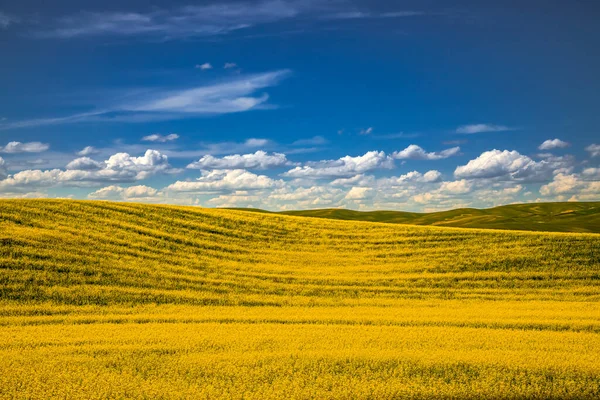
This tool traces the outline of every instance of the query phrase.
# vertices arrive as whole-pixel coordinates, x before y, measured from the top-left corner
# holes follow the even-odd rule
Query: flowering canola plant
[[[192,398],[196,399],[415,398],[600,398],[600,235],[459,229],[342,221],[187,207],[59,200],[1,200],[0,213],[0,398],[19,399]]]

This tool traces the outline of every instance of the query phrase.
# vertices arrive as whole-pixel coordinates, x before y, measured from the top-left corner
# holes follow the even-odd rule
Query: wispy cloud
[[[194,67],[197,69],[206,70],[212,69],[213,67],[210,63],[206,62],[208,63],[198,64]]]
[[[163,89],[151,89],[140,92],[130,97],[126,103],[116,103],[109,107],[99,110],[62,117],[46,118],[18,121],[7,123],[0,123],[0,130],[92,121],[101,122],[142,122],[171,120],[194,117],[242,112],[257,109],[275,107],[266,104],[269,97],[267,93],[259,93],[261,89],[274,86],[291,74],[290,70],[280,70],[270,72],[240,77],[227,81],[204,86],[180,89],[167,90]]]
[[[397,133],[378,135],[372,135],[371,137],[374,139],[390,140],[393,139],[412,139],[421,136],[419,133],[408,133],[401,132]]]
[[[398,18],[420,16],[425,15],[425,13],[418,11],[398,11],[381,13],[377,13],[365,11],[345,11],[333,13],[328,15],[324,16],[325,19],[340,19],[342,20],[347,19],[384,18]]]
[[[5,146],[0,146],[0,153],[36,153],[43,152],[49,149],[49,145],[44,143],[38,142],[29,142],[25,143],[14,141],[9,143]]]
[[[503,125],[485,124],[471,124],[469,125],[465,125],[461,126],[456,129],[456,133],[463,134],[473,134],[491,132],[500,132],[513,130],[515,129]]]
[[[328,143],[328,140],[326,139],[322,136],[314,136],[314,137],[306,139],[300,139],[293,142],[292,145],[296,146],[317,145],[323,145]]]
[[[591,144],[584,149],[588,152],[589,152],[591,157],[593,157],[600,156],[600,145],[598,144]]]
[[[15,18],[0,11],[0,29],[6,29],[11,25],[19,21]]]
[[[311,0],[260,0],[250,2],[236,1],[222,2],[171,8],[156,8],[149,11],[105,12],[81,12],[59,18],[48,26],[36,32],[34,36],[44,38],[68,38],[107,35],[124,37],[129,36],[148,36],[166,40],[224,35],[259,26],[296,18],[340,20],[371,18],[398,18],[419,16],[425,14],[421,11],[403,10],[384,12],[374,12],[368,9],[358,10],[348,1],[340,0],[328,3]]]
[[[157,134],[153,134],[146,136],[142,137],[142,141],[156,142],[163,143],[173,141],[178,139],[180,135],[173,133],[171,134],[165,135]]]
[[[142,35],[159,37],[167,39],[221,35],[235,31],[294,17],[306,10],[309,2],[273,0],[264,0],[257,3],[253,2],[236,2],[186,6],[173,9],[159,9],[147,12],[83,12],[58,19],[54,25],[47,29],[37,32],[36,36],[51,38],[66,38],[103,35],[124,36]]]

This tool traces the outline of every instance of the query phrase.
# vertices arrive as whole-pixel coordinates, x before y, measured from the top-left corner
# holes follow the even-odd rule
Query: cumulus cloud
[[[206,62],[208,63],[199,64],[195,65],[196,70],[197,69],[206,70],[212,69],[213,67],[210,63]]]
[[[16,141],[11,141],[5,147],[0,146],[0,152],[7,153],[34,153],[43,152],[49,149],[49,145],[39,142],[30,142],[24,143]]]
[[[418,145],[411,144],[405,149],[401,151],[392,153],[392,156],[396,159],[428,160],[436,160],[448,158],[452,156],[457,155],[460,151],[460,147],[455,147],[438,152],[427,152]]]
[[[594,178],[591,179],[589,174],[593,171],[588,171],[587,178],[585,175],[560,173],[554,176],[552,182],[542,186],[540,189],[540,193],[545,196],[557,196],[559,200],[566,199],[574,201],[579,201],[600,200],[600,181]]]
[[[155,189],[144,185],[133,186],[124,188],[116,185],[110,185],[112,186],[105,187],[89,194],[88,197],[92,199],[108,199],[113,200],[117,199],[126,200],[145,200],[154,199],[159,192]]]
[[[600,156],[600,145],[598,144],[591,144],[584,149],[588,152],[589,152],[591,157],[593,157]]]
[[[47,170],[25,170],[8,176],[0,182],[0,190],[11,190],[18,191],[33,187],[79,186],[88,187],[108,182],[132,182],[145,179],[159,173],[173,173],[178,171],[171,167],[166,156],[155,150],[147,150],[143,156],[137,157],[131,156],[127,153],[116,153],[103,162],[97,162],[86,157],[74,160],[68,165],[66,170],[57,169]]]
[[[68,163],[66,167],[67,170],[99,170],[104,168],[105,164],[101,162],[96,161],[88,157],[82,157],[74,160]]]
[[[77,155],[82,156],[87,156],[97,154],[100,152],[97,149],[92,146],[86,146],[80,151],[76,153]]]
[[[258,175],[243,169],[234,169],[230,170],[222,170],[202,171],[202,176],[195,181],[178,181],[168,186],[167,189],[174,192],[187,192],[204,193],[243,190],[265,189],[279,187],[283,185],[283,181],[273,179],[265,175]]]
[[[406,174],[400,176],[397,180],[399,182],[417,182],[430,183],[439,181],[442,175],[439,171],[435,170],[431,170],[423,174],[417,171],[413,171]]]
[[[142,137],[142,141],[156,142],[163,143],[176,140],[180,137],[179,136],[178,134],[173,133],[171,134],[165,135],[157,134],[153,134],[146,136]]]
[[[205,155],[199,160],[188,165],[187,168],[192,169],[265,169],[289,165],[286,155],[281,153],[273,153],[269,154],[263,151],[258,151],[251,154],[238,155],[240,154],[224,156],[220,158],[209,155]]]
[[[352,187],[345,197],[346,200],[363,200],[370,197],[373,193],[373,189],[368,187]]]
[[[346,193],[341,189],[329,186],[316,186],[291,188],[288,184],[272,191],[272,194],[267,198],[272,208],[281,209],[295,209],[318,208],[335,206],[339,206]]]
[[[561,140],[559,139],[549,139],[545,141],[537,148],[540,150],[550,150],[560,148],[565,148],[569,146],[569,143]]]
[[[471,191],[473,184],[469,181],[462,179],[463,180],[451,181],[447,181],[442,183],[438,191],[444,193],[459,194],[463,194],[468,193]]]
[[[423,173],[416,171],[412,171],[402,175],[393,177],[381,178],[376,181],[377,186],[384,189],[387,187],[404,186],[408,184],[421,183],[432,183],[439,182],[442,175],[440,171],[434,170],[430,170],[423,174]]]
[[[456,178],[472,179],[485,178],[501,178],[514,180],[531,181],[542,181],[551,178],[554,173],[567,170],[571,167],[572,161],[571,157],[553,157],[539,161],[535,161],[529,157],[521,154],[517,151],[499,150],[491,150],[483,153],[475,159],[468,162],[467,165],[456,167],[454,174]]]
[[[339,177],[346,177],[378,169],[389,169],[393,168],[393,159],[385,154],[383,151],[370,151],[361,156],[354,157],[346,156],[336,160],[327,160],[293,168],[282,175],[286,177],[297,178],[316,178]]]
[[[469,125],[465,125],[461,126],[456,129],[456,133],[463,134],[472,134],[492,132],[496,132],[509,131],[513,129],[503,125],[485,124],[471,124]]]

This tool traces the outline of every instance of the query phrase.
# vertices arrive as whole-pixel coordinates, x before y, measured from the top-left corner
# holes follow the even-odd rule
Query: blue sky
[[[77,1],[25,1],[0,4],[0,197],[66,197],[199,205],[208,207],[249,206],[278,210],[335,207],[429,211],[461,207],[486,207],[516,202],[600,200],[600,51],[600,6],[594,1],[291,1],[277,0],[222,2],[141,1],[84,3]]]

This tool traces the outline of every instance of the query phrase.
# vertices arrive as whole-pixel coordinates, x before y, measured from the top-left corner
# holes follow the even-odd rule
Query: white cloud
[[[66,167],[67,170],[99,170],[104,168],[105,164],[101,162],[96,161],[88,157],[82,157],[74,160],[68,163]]]
[[[85,157],[74,160],[68,165],[66,170],[57,169],[47,170],[24,170],[8,176],[0,182],[0,191],[22,191],[29,188],[68,186],[75,186],[88,187],[107,182],[132,182],[145,179],[159,173],[170,173],[179,172],[169,165],[167,156],[155,150],[147,150],[143,156],[137,157],[131,156],[127,153],[118,153],[113,155],[107,160],[100,163]]]
[[[346,177],[378,169],[389,169],[393,168],[393,159],[385,154],[383,151],[370,151],[361,156],[354,157],[346,156],[336,160],[328,160],[311,163],[308,165],[296,167],[283,174],[284,177],[299,178],[316,178],[339,177]]]
[[[269,144],[269,140],[268,139],[254,138],[249,138],[251,139],[247,139],[244,143],[247,147],[261,147],[265,146]]]
[[[485,124],[472,124],[470,125],[465,125],[461,126],[456,129],[456,133],[463,134],[473,134],[491,132],[496,132],[509,131],[513,129],[506,126],[501,125]]]
[[[0,159],[0,180],[5,178],[7,175],[7,173],[5,167],[6,163],[4,159],[1,156]]]
[[[238,67],[237,66],[237,64],[232,62],[226,62],[223,67],[225,69],[229,69]]]
[[[260,89],[276,85],[281,80],[290,74],[290,70],[282,70],[236,79],[230,82],[172,92],[161,92],[152,100],[143,100],[119,107],[125,111],[146,112],[197,114],[215,114],[232,113],[249,110],[258,106],[268,100],[268,95],[262,94],[254,97],[250,96]]]
[[[340,20],[361,19],[393,18],[398,18],[420,16],[424,15],[424,13],[419,11],[398,11],[381,13],[377,13],[366,11],[350,10],[352,11],[347,11],[337,12],[333,14],[324,16],[325,19],[336,19]]]
[[[458,199],[472,192],[474,188],[474,183],[470,181],[464,180],[450,181],[446,181],[441,183],[438,188],[433,190],[416,194],[413,199],[416,203],[428,205],[429,208],[442,209],[453,208],[452,203],[456,204],[458,203]]]
[[[205,63],[203,64],[199,64],[195,65],[196,70],[197,69],[206,70],[212,69],[214,67],[209,63]]]
[[[582,175],[586,178],[592,179],[596,179],[600,180],[600,168],[599,168],[589,167],[591,168],[587,168],[582,171]]]
[[[202,171],[202,176],[195,181],[178,181],[168,186],[166,189],[175,192],[192,192],[199,193],[222,192],[238,190],[244,190],[265,189],[279,187],[283,185],[283,181],[276,181],[264,175],[257,175],[243,169],[235,169],[231,170],[224,170]]]
[[[388,187],[403,186],[407,184],[422,183],[431,183],[438,182],[441,178],[442,174],[436,170],[431,170],[423,174],[417,171],[412,171],[397,177],[380,178],[377,182],[378,186],[383,188]]]
[[[361,135],[368,135],[372,133],[374,129],[373,127],[367,127],[369,128],[363,129],[358,133]]]
[[[406,174],[400,176],[397,180],[399,182],[417,182],[430,183],[439,181],[442,175],[439,171],[435,170],[431,170],[423,174],[417,171],[413,171]]]
[[[16,22],[18,22],[17,19],[2,12],[0,12],[0,29],[6,29],[12,24]]]
[[[199,160],[188,165],[187,168],[192,169],[265,169],[289,165],[286,155],[281,153],[275,153],[269,154],[263,151],[258,151],[251,154],[238,155],[240,154],[226,156],[221,158],[210,155],[205,155]]]
[[[336,207],[342,202],[346,193],[343,190],[329,186],[320,186],[300,187],[293,189],[287,185],[280,188],[273,190],[271,195],[268,196],[269,206],[274,209],[305,209],[309,208]]]
[[[169,10],[155,8],[147,12],[82,12],[65,17],[59,19],[54,26],[36,33],[38,37],[53,38],[68,38],[84,36],[110,35],[117,36],[147,36],[159,38],[164,40],[223,35],[258,25],[279,21],[294,17],[308,9],[311,4],[302,2],[293,2],[277,0],[264,0],[256,2],[216,2],[211,4],[193,5],[175,8]]]
[[[53,24],[38,31],[35,36],[45,38],[67,38],[104,35],[119,36],[142,36],[164,40],[183,39],[197,37],[220,36],[246,30],[266,24],[287,21],[296,17],[344,20],[362,18],[401,18],[421,16],[423,12],[410,10],[386,12],[382,13],[350,8],[345,1],[325,2],[286,0],[259,0],[250,2],[237,1],[219,2],[211,2],[168,9],[154,7],[146,12],[81,12],[57,19]]]
[[[332,186],[352,186],[356,185],[363,186],[372,186],[375,184],[375,180],[373,176],[369,175],[368,176],[363,174],[358,174],[349,178],[339,178],[334,180],[329,184]]]
[[[511,180],[532,181],[542,181],[550,178],[553,174],[571,169],[572,159],[570,156],[562,157],[553,157],[545,159],[541,161],[534,161],[530,157],[523,155],[516,151],[501,150],[491,150],[483,153],[475,159],[468,162],[467,165],[456,167],[454,174],[456,178],[472,179],[483,178],[499,178]]]
[[[91,112],[76,114],[64,117],[49,118],[26,120],[0,124],[0,130],[49,125],[86,122],[121,122],[138,123],[181,119],[185,118],[244,112],[274,106],[266,104],[269,98],[268,94],[263,92],[257,93],[263,89],[274,86],[290,75],[290,70],[279,70],[271,72],[246,76],[238,76],[228,81],[198,87],[173,89],[152,89],[142,90],[127,96],[127,102],[116,101],[111,106]]]
[[[411,144],[405,149],[399,152],[395,152],[391,155],[396,159],[401,159],[424,160],[436,160],[448,158],[452,156],[457,155],[460,151],[460,147],[455,147],[438,152],[427,152],[418,145]]]
[[[583,201],[590,200],[600,200],[600,181],[596,179],[589,180],[587,179],[583,179],[579,174],[568,174],[560,173],[555,176],[554,177],[553,181],[545,185],[540,188],[540,193],[545,196],[563,196],[568,195],[572,197],[569,200]],[[591,171],[588,171],[588,178]]]
[[[39,142],[32,142],[24,143],[16,141],[11,141],[5,147],[0,146],[0,152],[5,153],[36,153],[43,152],[49,149],[49,145]]]
[[[369,197],[373,194],[373,189],[368,187],[352,187],[345,197],[346,200],[363,200]]]
[[[146,136],[142,137],[142,141],[156,142],[163,143],[176,140],[180,137],[179,136],[178,134],[173,133],[171,134],[165,135],[157,134],[153,134]]]
[[[591,157],[593,157],[600,156],[600,145],[596,144],[591,144],[584,149],[588,152],[589,152]]]
[[[156,189],[143,185],[134,186],[125,188],[114,185],[105,187],[89,194],[88,197],[92,199],[109,199],[113,200],[117,199],[124,200],[136,200],[141,201],[155,199],[159,192]]]
[[[77,155],[82,156],[90,156],[88,155],[98,154],[99,152],[97,149],[92,146],[86,146],[80,151],[76,153]]]
[[[442,183],[439,189],[439,192],[455,194],[462,194],[469,193],[472,188],[472,183],[469,181],[462,179],[463,180],[451,181],[447,181]]]
[[[254,194],[247,191],[236,191],[230,194],[223,194],[208,200],[207,204],[211,206],[217,207],[240,208],[257,208],[264,207],[265,195],[261,193]]]
[[[314,136],[314,137],[306,139],[300,139],[293,142],[292,145],[299,146],[304,146],[321,145],[326,144],[329,142],[322,136]]]
[[[569,143],[563,141],[559,139],[549,139],[545,141],[537,148],[540,150],[550,150],[558,148],[565,148],[569,146]]]

